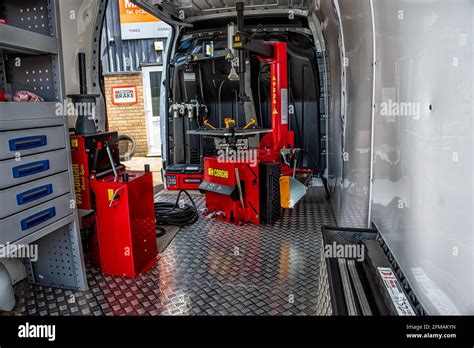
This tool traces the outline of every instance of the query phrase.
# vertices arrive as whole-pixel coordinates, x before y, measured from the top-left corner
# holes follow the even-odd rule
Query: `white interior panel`
[[[430,314],[474,314],[472,206],[472,68],[472,31],[474,2],[466,0],[434,1],[409,1],[375,0],[374,4],[377,48],[376,97],[374,167],[374,180],[372,206],[372,217],[418,296]]]
[[[474,1],[466,0],[413,1],[391,0],[322,0],[315,2],[324,37],[328,63],[329,110],[328,153],[328,177],[331,188],[334,211],[339,225],[357,227],[367,226],[369,219],[376,224],[418,297],[429,314],[474,314],[473,229],[472,183],[473,179],[472,154],[473,79],[472,52],[473,15]],[[374,155],[372,193],[370,189],[370,157]],[[374,42],[376,65],[373,72]],[[371,96],[375,76],[375,96]],[[374,12],[374,23],[372,23],[371,4]],[[374,151],[370,153],[372,135]]]

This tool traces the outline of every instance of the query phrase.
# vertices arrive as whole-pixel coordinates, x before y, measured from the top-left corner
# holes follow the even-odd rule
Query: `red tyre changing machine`
[[[222,139],[223,148],[231,148],[235,151],[242,149],[247,151],[251,150],[246,146],[248,137],[263,134],[257,150],[256,161],[252,162],[247,160],[229,161],[223,161],[217,156],[204,157],[204,179],[199,188],[206,196],[206,204],[209,214],[220,220],[237,224],[241,224],[249,222],[256,225],[263,223],[272,223],[279,219],[281,214],[280,189],[280,177],[285,176],[291,176],[294,169],[290,168],[288,164],[282,163],[281,158],[285,151],[289,153],[294,146],[294,132],[290,131],[288,125],[288,89],[287,66],[287,44],[283,42],[259,42],[261,59],[267,61],[270,66],[271,87],[272,129],[263,129],[255,127],[247,127],[243,129],[238,129],[231,127],[224,129],[201,129],[187,133]],[[237,35],[233,42],[246,42],[246,40]],[[245,43],[234,46],[245,50]],[[232,120],[225,123],[233,124]]]
[[[239,1],[236,5],[237,14],[238,32],[232,36],[232,48],[237,52],[240,83],[239,99],[242,105],[251,100],[245,93],[246,52],[254,53],[261,61],[265,61],[270,65],[271,129],[263,129],[258,127],[255,120],[242,128],[237,128],[237,120],[229,118],[225,119],[226,129],[218,129],[205,122],[205,126],[187,133],[214,138],[218,153],[241,153],[248,154],[247,158],[231,160],[231,156],[210,156],[204,158],[204,179],[198,188],[205,193],[208,214],[220,220],[241,225],[248,222],[258,225],[262,223],[272,223],[280,218],[282,207],[293,207],[306,193],[306,186],[295,179],[296,173],[302,172],[307,177],[312,177],[312,171],[307,169],[297,169],[296,166],[290,167],[291,156],[300,149],[295,149],[294,132],[289,129],[289,110],[287,42],[255,40],[244,30],[244,3]],[[262,136],[257,149],[251,149],[249,137]],[[255,153],[256,160],[249,160],[251,152]],[[193,61],[200,60],[197,56]]]

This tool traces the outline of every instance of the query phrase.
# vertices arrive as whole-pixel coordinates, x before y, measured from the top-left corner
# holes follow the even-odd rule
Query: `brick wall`
[[[135,74],[109,75],[104,76],[105,87],[106,91],[107,115],[109,131],[117,131],[121,134],[127,134],[132,136],[135,140],[137,144],[137,151],[135,156],[146,156],[148,152],[148,147],[146,123],[146,118],[144,102],[142,74],[139,73]],[[130,86],[136,84],[137,90],[138,104],[127,106],[117,106],[112,104],[112,86]]]

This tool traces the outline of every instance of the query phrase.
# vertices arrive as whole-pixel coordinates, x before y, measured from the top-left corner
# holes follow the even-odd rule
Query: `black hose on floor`
[[[199,218],[199,213],[196,206],[194,201],[189,193],[185,190],[181,190],[178,195],[175,203],[163,202],[155,202],[154,206],[155,208],[155,215],[158,233],[163,230],[160,226],[169,225],[181,227],[188,226],[194,224]],[[184,192],[187,196],[193,205],[186,204],[179,206],[180,195]]]
[[[166,229],[162,227],[158,226],[156,226],[156,237],[159,238],[165,235],[166,233]]]

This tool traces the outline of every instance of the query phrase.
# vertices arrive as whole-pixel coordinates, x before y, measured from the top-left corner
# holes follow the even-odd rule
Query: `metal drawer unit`
[[[42,97],[45,102],[0,102],[0,249],[7,243],[22,245],[31,244],[38,245],[40,258],[35,262],[27,261],[29,282],[49,286],[85,290],[87,286],[75,199],[67,119],[63,113],[62,103],[65,96],[59,24],[59,0],[1,0],[0,11],[8,23],[0,26],[0,88],[11,94],[25,89]],[[29,13],[26,21],[24,13]]]
[[[30,208],[62,195],[66,194],[70,192],[69,185],[69,175],[67,171],[62,173],[51,176],[28,183],[3,190],[0,190],[0,202],[8,202],[8,204],[0,204],[0,219],[3,219],[9,216]]]

